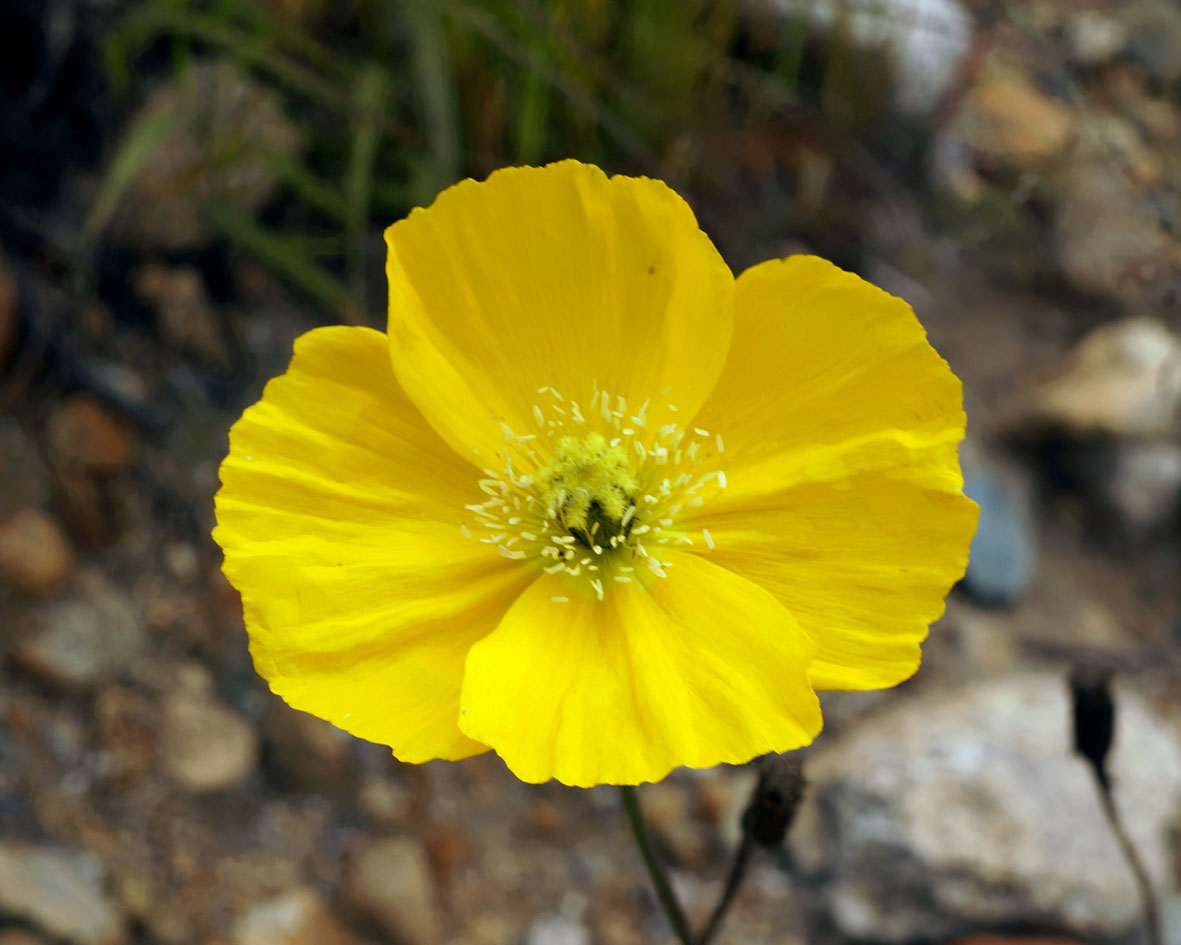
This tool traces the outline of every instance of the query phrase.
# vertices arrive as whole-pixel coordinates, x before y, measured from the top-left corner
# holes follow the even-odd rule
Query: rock
[[[284,892],[255,904],[234,923],[232,938],[234,945],[354,945],[359,941],[331,912],[315,890],[299,888]]]
[[[345,900],[363,917],[392,939],[405,945],[433,945],[441,940],[442,918],[438,907],[427,854],[417,841],[407,837],[381,839],[360,851],[350,864],[345,887]]]
[[[163,771],[191,792],[200,793],[225,789],[243,781],[252,773],[258,760],[259,740],[254,728],[240,713],[216,699],[211,693],[184,689],[171,693],[165,700],[158,743]]]
[[[112,240],[131,249],[176,251],[204,247],[217,235],[207,216],[210,204],[220,204],[243,216],[252,216],[276,195],[281,182],[274,161],[293,158],[303,149],[298,128],[284,115],[279,96],[227,62],[204,62],[156,89],[130,122],[127,136],[156,134],[158,138],[122,196],[109,233]]]
[[[131,443],[126,427],[105,408],[88,398],[76,397],[65,401],[54,410],[47,422],[46,436],[51,457],[55,463],[67,468],[80,469],[94,475],[112,475],[123,471],[130,463]]]
[[[1033,580],[1036,563],[1036,549],[1033,523],[1027,496],[1014,476],[1006,476],[997,470],[977,462],[966,464],[964,492],[981,506],[977,529],[971,543],[969,563],[962,582],[963,588],[975,602],[985,606],[1007,607],[1015,604]]]
[[[74,565],[74,555],[68,539],[54,520],[38,508],[26,508],[0,523],[0,580],[23,592],[42,597],[50,597],[61,587]]]
[[[77,592],[68,598],[45,605],[35,613],[33,631],[14,646],[13,655],[22,668],[58,688],[68,690],[85,689],[116,676],[141,653],[146,643],[146,631],[142,615],[134,599],[122,591],[109,585],[98,574],[88,573],[79,576]]]
[[[1086,945],[1077,939],[1058,936],[1030,935],[1009,936],[989,935],[976,935],[957,940],[953,945]]]
[[[590,932],[582,922],[560,915],[540,916],[531,924],[525,938],[525,945],[591,945]]]
[[[1181,80],[1181,9],[1168,0],[1138,0],[1123,6],[1119,13],[1120,23],[1128,34],[1127,51],[1131,58],[1141,65],[1155,81],[1165,85],[1170,85]]]
[[[976,164],[1025,170],[1041,167],[1065,148],[1070,138],[1072,116],[1068,105],[1052,97],[1037,87],[1025,73],[994,65],[982,70],[964,94],[940,138],[953,140],[975,156]]]
[[[1062,189],[1054,215],[1051,240],[1054,260],[1066,281],[1078,291],[1120,302],[1128,307],[1160,303],[1178,281],[1178,264],[1181,259],[1181,243],[1162,226],[1161,214],[1142,186],[1128,179],[1127,165],[1113,163],[1110,157],[1075,162],[1061,175]],[[1139,172],[1151,176],[1155,169],[1148,165]]]
[[[1181,442],[1171,440],[1126,442],[1118,445],[1114,473],[1105,485],[1106,496],[1120,517],[1122,526],[1134,533],[1150,531],[1175,519],[1181,497]]]
[[[922,118],[934,111],[954,82],[971,45],[973,23],[970,14],[957,0],[770,0],[761,4],[788,19],[803,21],[813,32],[835,36],[855,49],[884,58],[892,85],[891,93],[894,107],[900,113],[911,118]]]
[[[1128,31],[1123,23],[1099,10],[1081,10],[1070,15],[1065,24],[1065,32],[1070,60],[1073,64],[1083,66],[1097,66],[1111,61],[1121,52],[1128,40]]]
[[[821,742],[808,758],[810,788],[791,835],[791,848],[807,893],[842,934],[852,939],[891,943],[961,936],[982,925],[1055,927],[1084,937],[1125,935],[1139,920],[1140,904],[1136,888],[1103,815],[1094,780],[1085,762],[1072,753],[1071,706],[1065,681],[1056,674],[1005,677],[911,700],[887,709],[827,745]],[[1181,734],[1132,691],[1116,687],[1117,733],[1110,764],[1118,809],[1155,883],[1164,886],[1169,875],[1168,824],[1181,812]]]
[[[1101,432],[1118,436],[1165,437],[1177,429],[1181,404],[1181,339],[1161,323],[1150,318],[1136,317],[1109,323],[1090,332],[1073,348],[1063,369],[1031,393],[1031,409],[1035,418],[1060,425],[1078,433]]]
[[[102,888],[100,863],[88,853],[51,847],[0,842],[0,913],[21,918],[47,934],[74,945],[122,945],[128,941],[124,920],[113,901]]]
[[[136,295],[155,310],[158,328],[165,339],[180,350],[191,352],[210,364],[224,368],[229,366],[230,358],[221,327],[199,270],[192,266],[170,267],[152,263],[139,268],[133,280]]]

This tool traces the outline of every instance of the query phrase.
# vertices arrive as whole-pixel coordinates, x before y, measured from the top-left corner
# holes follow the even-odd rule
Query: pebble
[[[254,728],[240,713],[216,699],[212,694],[182,690],[171,693],[165,700],[158,744],[162,769],[167,775],[190,791],[200,793],[226,789],[242,782],[252,773],[258,761],[259,740]]]
[[[99,862],[91,854],[56,847],[0,842],[0,913],[22,918],[48,935],[74,945],[123,945],[129,940],[124,921],[114,902],[103,890]]]
[[[805,898],[845,937],[888,943],[949,939],[985,926],[1012,927],[1035,923],[1085,938],[1124,936],[1140,919],[1140,898],[1102,811],[1091,771],[1072,751],[1071,704],[1065,681],[1059,674],[1042,672],[1003,677],[921,696],[885,709],[833,741],[816,745],[807,762],[810,787],[789,839]],[[1116,804],[1155,884],[1165,885],[1171,868],[1167,831],[1181,804],[1181,737],[1176,726],[1131,689],[1116,685],[1116,740],[1110,758]]]
[[[18,590],[38,597],[50,597],[60,589],[73,568],[74,556],[70,543],[59,525],[42,510],[35,508],[26,508],[0,523],[0,580]]]
[[[1036,547],[1033,522],[1027,498],[1016,480],[982,464],[976,463],[971,465],[966,464],[964,492],[981,507],[977,528],[971,544],[969,561],[961,586],[976,603],[989,607],[1009,607],[1017,602],[1032,582],[1036,567]]]
[[[442,918],[437,902],[428,856],[420,843],[408,837],[390,837],[371,844],[356,854],[348,870],[344,893],[345,899],[360,915],[377,926],[387,936],[403,945],[434,945],[441,940]]]
[[[708,851],[704,832],[697,827],[692,808],[693,800],[685,787],[669,779],[645,787],[640,793],[640,799],[645,818],[658,843],[663,847],[675,865],[688,868],[699,868],[706,864]]]
[[[1146,317],[1134,317],[1102,325],[1085,336],[1070,353],[1062,370],[1031,393],[1030,407],[1034,417],[1057,424],[1079,433],[1102,432],[1118,436],[1141,437],[1168,436],[1177,430],[1181,405],[1181,338],[1160,322]]]
[[[131,249],[148,249],[154,252],[196,249],[209,244],[217,234],[206,215],[210,202],[222,203],[249,218],[277,195],[281,181],[272,158],[293,158],[303,149],[299,130],[284,114],[280,97],[231,63],[210,61],[197,64],[182,77],[159,85],[129,122],[129,130],[164,121],[169,127],[132,179],[111,224],[109,235],[114,242]]]
[[[334,916],[320,896],[310,888],[297,888],[256,903],[234,923],[232,937],[233,945],[359,945],[359,939]]]
[[[14,658],[23,669],[59,689],[68,690],[86,689],[116,676],[141,654],[146,644],[147,635],[143,617],[134,598],[109,584],[99,574],[87,572],[79,575],[77,591],[70,597],[43,605],[33,616],[33,631],[17,643],[13,650]]]
[[[73,396],[56,407],[47,422],[46,437],[51,457],[56,463],[68,468],[77,468],[94,475],[113,475],[123,471],[129,465],[131,454],[131,442],[126,427],[105,408],[89,398]]]

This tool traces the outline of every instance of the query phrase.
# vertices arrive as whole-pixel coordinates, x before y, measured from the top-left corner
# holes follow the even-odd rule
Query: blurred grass
[[[627,5],[603,0],[282,0],[141,0],[128,7],[110,32],[105,52],[112,83],[132,106],[151,84],[170,77],[178,82],[196,60],[227,59],[276,92],[308,138],[300,159],[273,158],[286,190],[281,215],[264,223],[218,207],[208,215],[219,233],[343,316],[351,317],[374,301],[365,296],[370,243],[377,230],[465,175],[483,176],[497,166],[542,162],[573,156],[619,171],[674,175],[685,136],[762,122],[791,97],[802,65],[803,34],[786,30],[776,54],[753,66],[732,54],[740,26],[738,0],[635,0]],[[86,229],[91,237],[102,232],[125,188],[169,129],[164,121],[131,123],[115,149]],[[322,234],[339,233],[339,241],[291,238],[292,234]]]

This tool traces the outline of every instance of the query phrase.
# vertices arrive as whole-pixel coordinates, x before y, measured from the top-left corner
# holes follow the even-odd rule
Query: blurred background
[[[969,572],[928,641],[919,675],[893,692],[826,697],[826,731],[805,756],[811,788],[784,849],[760,852],[717,941],[758,945],[1143,943],[1146,899],[1106,817],[1093,772],[1073,750],[1071,672],[1113,673],[1115,744],[1107,760],[1115,806],[1142,864],[1167,943],[1181,943],[1181,304],[1181,5],[1171,0],[88,0],[4,0],[0,6],[0,945],[578,945],[671,942],[611,791],[518,784],[493,756],[412,767],[281,704],[251,669],[238,602],[208,535],[227,427],[289,359],[292,338],[317,324],[384,324],[383,228],[461,177],[568,156],[666,180],[687,197],[735,271],[767,257],[816,251],[910,301],[966,387],[966,487],[983,508]],[[752,766],[679,773],[639,792],[686,909],[700,925],[719,893],[756,770]]]

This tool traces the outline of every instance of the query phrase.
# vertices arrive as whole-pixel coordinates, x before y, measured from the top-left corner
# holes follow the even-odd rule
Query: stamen
[[[569,583],[569,588],[603,601],[610,586],[647,583],[666,577],[671,564],[665,552],[673,548],[690,547],[703,540],[708,550],[716,547],[709,529],[701,529],[701,540],[681,526],[683,510],[703,506],[712,481],[725,490],[727,477],[715,464],[723,449],[722,437],[697,426],[686,430],[674,422],[649,425],[649,410],[658,418],[663,408],[675,415],[676,407],[665,399],[667,392],[631,411],[624,397],[607,393],[594,382],[587,409],[549,385],[537,389],[543,400],[531,407],[533,432],[519,436],[508,423],[496,419],[505,446],[498,452],[501,470],[485,469],[475,483],[486,499],[465,506],[482,535],[478,541],[495,546],[499,555]],[[463,522],[459,528],[465,538],[473,538],[473,528]],[[552,596],[554,603],[566,603],[569,596]]]

